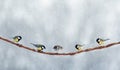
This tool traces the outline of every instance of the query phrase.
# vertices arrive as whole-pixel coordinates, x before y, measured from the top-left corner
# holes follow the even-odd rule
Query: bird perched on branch
[[[76,43],[75,48],[79,51],[83,50],[83,45],[77,44]]]
[[[105,41],[106,41],[111,39],[107,39],[97,38],[96,41],[99,45],[103,45]]]
[[[36,47],[37,47],[37,51],[41,52],[42,51],[47,48],[43,45],[41,44],[37,44],[29,43],[31,44]]]
[[[23,38],[20,36],[14,36],[13,39],[14,42],[18,42]]]
[[[56,45],[52,48],[56,51],[58,51],[63,49],[63,47],[59,45]]]

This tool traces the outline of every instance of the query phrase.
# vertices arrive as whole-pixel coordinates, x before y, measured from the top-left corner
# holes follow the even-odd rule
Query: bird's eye
[[[19,36],[16,38],[20,39],[23,37]]]
[[[97,41],[102,41],[100,39]]]
[[[42,49],[46,49],[43,45]]]
[[[20,37],[17,38],[20,39]]]

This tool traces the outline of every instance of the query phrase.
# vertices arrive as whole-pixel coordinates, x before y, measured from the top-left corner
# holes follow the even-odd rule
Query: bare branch
[[[109,45],[95,47],[93,48],[89,48],[81,51],[71,52],[65,53],[61,53],[47,52],[40,52],[36,50],[23,45],[18,43],[16,43],[12,41],[2,37],[0,37],[0,39],[7,42],[15,45],[21,48],[22,48],[35,52],[43,54],[52,55],[73,55],[78,54],[83,52],[87,52],[91,51],[98,50],[110,47],[112,47],[112,46],[120,44],[120,42],[116,42],[108,44]]]

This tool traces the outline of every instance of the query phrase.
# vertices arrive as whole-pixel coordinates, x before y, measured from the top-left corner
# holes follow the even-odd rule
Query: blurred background
[[[120,27],[119,29],[120,23],[120,0],[0,0],[0,36],[7,38],[11,40],[12,37],[17,35],[21,35],[23,38],[19,43],[29,47],[32,48],[36,48],[29,43],[38,43],[43,44],[45,45],[47,49],[43,51],[47,51],[54,52],[53,47],[53,46],[58,44],[59,45],[63,46],[64,50],[60,52],[72,52],[77,50],[74,48],[75,44],[87,44],[83,47],[86,48],[95,47],[99,45],[95,41],[97,37],[103,38],[107,38],[111,39],[104,44],[108,44],[112,42],[116,42],[120,41]],[[119,56],[120,50],[120,45],[116,45],[116,46],[101,50],[84,53],[78,54],[74,56],[53,56],[36,53],[22,48],[16,47],[16,46],[0,40],[0,70],[120,70],[120,54]]]

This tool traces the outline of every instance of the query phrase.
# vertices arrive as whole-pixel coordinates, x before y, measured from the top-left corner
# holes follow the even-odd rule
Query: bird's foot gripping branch
[[[92,51],[102,49],[114,46],[115,45],[116,45],[120,44],[120,42],[116,42],[108,44],[104,46],[99,46],[91,48],[89,48],[78,51],[65,53],[60,53],[48,52],[38,51],[35,49],[29,48],[31,47],[25,46],[23,45],[10,40],[2,37],[0,37],[0,40],[2,40],[9,43],[16,45],[18,47],[29,50],[30,51],[39,53],[43,54],[52,55],[65,55],[63,56],[68,55],[72,55],[79,54],[79,53]]]

